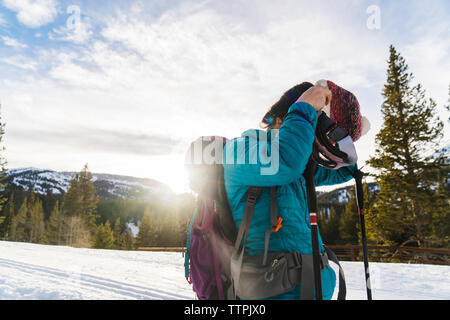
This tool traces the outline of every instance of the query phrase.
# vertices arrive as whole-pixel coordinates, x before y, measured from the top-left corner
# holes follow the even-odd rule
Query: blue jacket
[[[271,130],[267,132],[260,130],[251,130],[244,132],[242,136],[228,141],[224,149],[224,175],[226,191],[236,225],[239,229],[246,204],[246,192],[250,186],[260,186],[265,187],[278,186],[278,215],[283,219],[282,228],[271,236],[269,246],[269,251],[299,252],[303,254],[312,254],[310,225],[305,182],[303,175],[306,166],[312,152],[312,147],[315,135],[315,130],[318,118],[316,110],[309,103],[297,102],[291,106],[280,130]],[[270,188],[264,188],[256,206],[246,245],[246,252],[251,255],[263,254],[265,233],[270,226]],[[354,170],[355,166],[334,170],[330,170],[317,166],[315,174],[316,186],[333,185],[349,181],[352,177],[348,169]],[[336,277],[334,272],[330,267],[322,271],[323,299],[331,299],[336,285]],[[299,299],[300,289],[300,283],[297,289],[272,299],[286,299],[290,300]],[[319,234],[319,244],[320,252],[324,251],[321,238]],[[275,158],[279,162],[274,166]]]

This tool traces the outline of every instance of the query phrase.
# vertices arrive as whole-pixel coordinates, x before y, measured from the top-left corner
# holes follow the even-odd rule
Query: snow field
[[[0,242],[0,299],[5,300],[179,300],[195,300],[195,295],[184,276],[184,258],[178,253],[102,250],[39,245],[24,243]],[[450,300],[450,266],[411,264],[370,263],[371,282],[374,300]],[[366,300],[366,294],[363,262],[342,262],[347,284],[347,300]],[[334,270],[338,272],[337,266],[330,262]]]

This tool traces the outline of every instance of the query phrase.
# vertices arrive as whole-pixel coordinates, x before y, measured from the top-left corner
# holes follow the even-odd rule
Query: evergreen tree
[[[181,235],[182,237],[181,227],[176,210],[169,213],[162,218],[162,222],[161,229],[159,233],[160,234],[159,241],[159,246],[166,247],[176,247],[180,246],[181,242]]]
[[[42,202],[32,190],[24,200],[18,212],[17,216],[14,217],[12,225],[12,240],[17,241],[36,243],[46,243],[45,234],[44,212],[43,211]]]
[[[108,221],[104,224],[100,225],[97,229],[94,242],[94,248],[101,249],[113,249],[115,248],[113,231],[111,228],[109,221]]]
[[[431,223],[430,218],[433,211],[434,193],[429,187],[429,172],[433,168],[433,164],[426,160],[426,155],[437,146],[438,141],[442,134],[443,124],[436,115],[436,103],[432,100],[425,99],[425,94],[420,84],[412,86],[412,74],[408,73],[408,67],[403,57],[391,46],[388,64],[387,81],[383,91],[384,101],[382,105],[382,113],[384,117],[384,123],[376,138],[376,154],[368,160],[368,164],[377,170],[376,179],[380,189],[376,202],[370,211],[371,217],[368,221],[378,240],[385,243],[398,245],[415,242],[423,247],[431,229]]]
[[[17,215],[14,217],[12,225],[11,236],[11,240],[14,241],[24,242],[26,238],[26,227],[28,208],[27,201],[28,203],[28,198],[25,198],[20,207],[19,208]]]
[[[50,215],[46,228],[46,233],[47,239],[49,244],[55,245],[59,245],[61,244],[62,222],[62,217],[60,212],[59,203],[58,201],[57,201]]]
[[[340,227],[340,218],[338,214],[337,214],[335,209],[332,205],[332,207],[330,207],[330,213],[329,218],[326,225],[326,233],[327,239],[326,237],[327,242],[326,243],[331,245],[338,244],[342,243],[341,239],[339,225]]]
[[[114,240],[114,244],[117,249],[121,249],[121,243],[120,243],[122,239],[121,237],[122,233],[122,230],[120,222],[120,218],[117,218],[114,224],[113,231]]]
[[[81,215],[82,199],[81,193],[81,189],[79,186],[79,174],[75,174],[72,178],[69,183],[69,187],[67,191],[64,195],[64,197],[62,205],[62,209],[65,216],[74,216]]]
[[[445,172],[444,170],[445,178],[443,178],[440,174],[437,189],[437,193],[435,206],[436,210],[432,214],[432,222],[433,230],[432,235],[430,239],[434,246],[441,247],[450,248],[450,210],[449,191],[445,184],[446,184],[449,174],[449,168],[447,164]]]
[[[5,209],[5,217],[3,221],[0,225],[0,239],[7,240],[11,240],[11,230],[13,226],[13,221],[15,213],[14,210],[14,193],[11,193],[11,194]]]
[[[45,232],[44,213],[42,203],[42,201],[37,197],[34,198],[34,203],[32,203],[29,209],[30,211],[29,216],[30,220],[30,242],[37,243],[47,243]]]
[[[66,244],[70,245],[85,246],[88,241],[96,235],[96,226],[95,222],[97,217],[96,210],[98,199],[95,193],[95,188],[92,182],[92,175],[89,171],[87,165],[85,165],[80,173],[75,174],[70,183],[69,188],[64,196],[62,207],[62,212],[64,225],[66,236]],[[80,244],[76,242],[81,240]],[[78,239],[77,241],[73,239]]]
[[[134,248],[134,239],[131,231],[128,227],[124,230],[125,231],[121,233],[119,241],[119,248],[122,250],[133,250]]]
[[[1,104],[0,107],[0,211],[2,210],[3,206],[7,200],[8,199],[4,196],[4,192],[7,185],[5,181],[7,178],[7,174],[6,176],[7,171],[6,166],[7,162],[3,155],[5,149],[3,145],[2,147],[3,138],[5,131],[5,125],[1,116]]]
[[[79,184],[81,199],[81,213],[84,218],[85,216],[86,226],[92,235],[96,233],[96,226],[95,222],[97,218],[97,214],[96,214],[98,199],[96,195],[96,191],[94,186],[92,182],[92,175],[88,168],[87,163],[83,168],[79,175]]]
[[[339,230],[340,236],[340,241],[345,244],[357,244],[359,240],[358,234],[359,232],[359,218],[358,211],[355,194],[355,190],[353,188],[349,190],[350,196],[349,202],[347,204],[340,220]]]
[[[137,243],[138,247],[148,247],[155,246],[156,242],[156,236],[154,232],[154,224],[153,213],[148,205],[141,220],[139,227],[139,231],[137,237]]]
[[[318,223],[319,233],[321,236],[325,244],[330,244],[328,240],[327,233],[327,219],[328,221],[327,212],[328,208],[319,208],[318,211]]]

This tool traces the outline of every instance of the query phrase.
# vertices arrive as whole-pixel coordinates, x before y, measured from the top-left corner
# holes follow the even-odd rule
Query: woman
[[[260,130],[250,130],[243,133],[241,137],[228,141],[224,149],[224,176],[227,195],[236,225],[240,226],[246,204],[246,192],[250,186],[269,187],[278,186],[277,202],[278,206],[278,215],[283,219],[282,228],[271,236],[268,251],[297,252],[304,254],[312,254],[310,225],[305,182],[303,173],[311,155],[319,111],[323,109],[331,100],[331,91],[327,88],[314,86],[306,82],[289,89],[264,117],[262,123],[267,129],[267,133]],[[256,205],[246,245],[246,253],[250,255],[262,255],[264,251],[265,232],[270,221],[270,188],[264,188]],[[332,185],[346,182],[353,178],[349,172],[354,170],[355,166],[348,167],[343,170],[330,170],[317,166],[315,174],[316,186]],[[278,153],[276,170],[269,174],[262,174],[262,169],[271,165],[259,160],[247,163],[260,149],[262,143],[273,160],[273,151]],[[321,271],[324,299],[331,300],[336,284],[336,277],[333,270],[329,267]],[[301,282],[294,290],[269,299],[296,300],[300,298]],[[319,235],[319,243],[320,253],[324,252],[322,241]],[[237,144],[245,147],[235,148]],[[272,146],[276,140],[276,145]]]

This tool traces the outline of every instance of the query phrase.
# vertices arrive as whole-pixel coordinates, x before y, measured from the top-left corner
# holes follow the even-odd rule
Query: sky
[[[6,125],[4,143],[8,168],[31,167],[61,171],[79,171],[86,162],[92,172],[118,174],[157,179],[166,183],[178,192],[186,191],[186,173],[184,169],[184,154],[190,142],[203,135],[218,135],[232,138],[251,128],[257,128],[262,117],[270,106],[288,89],[301,82],[328,79],[353,92],[360,102],[362,114],[371,120],[371,130],[356,143],[360,167],[375,152],[375,136],[382,125],[381,105],[383,100],[381,93],[385,82],[389,45],[394,45],[407,62],[416,82],[422,83],[428,97],[436,101],[442,119],[449,118],[443,107],[448,104],[450,77],[450,4],[447,0],[420,1],[371,1],[231,0],[183,0],[111,1],[0,0],[0,88],[1,116]],[[447,122],[443,146],[450,141]]]

